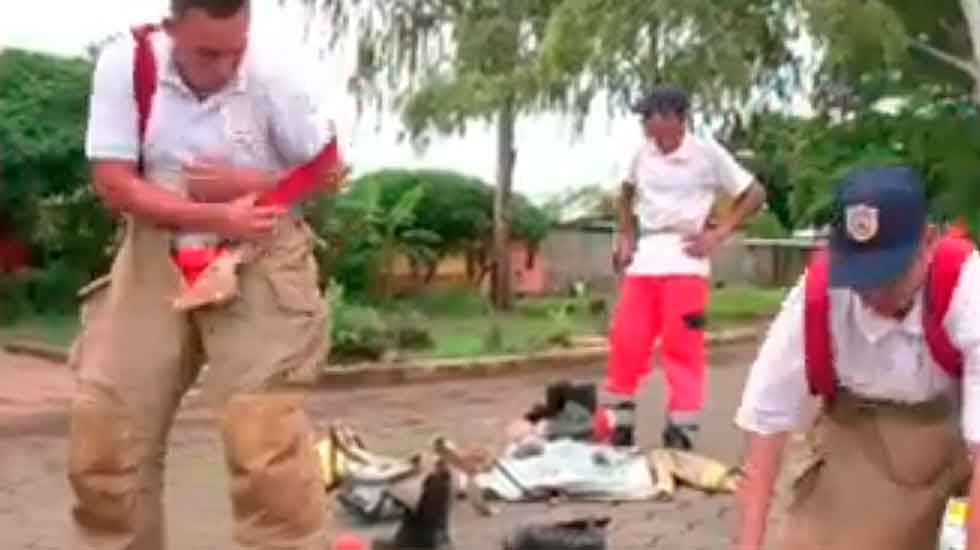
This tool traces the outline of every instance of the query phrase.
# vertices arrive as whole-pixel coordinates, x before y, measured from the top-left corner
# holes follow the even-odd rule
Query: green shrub
[[[330,364],[338,364],[362,361],[378,361],[391,351],[431,349],[435,344],[432,336],[426,325],[425,316],[415,311],[407,310],[390,314],[386,317],[377,309],[367,305],[354,303],[348,300],[343,286],[337,283],[332,283],[329,288],[328,295],[332,315]]]
[[[785,229],[775,214],[769,211],[765,211],[758,214],[752,218],[745,228],[745,235],[749,237],[773,239],[780,238],[787,238],[791,233]]]
[[[31,315],[35,312],[28,293],[27,279],[33,275],[27,274],[1,274],[0,279],[0,325],[9,325],[20,319]]]
[[[435,343],[431,333],[427,327],[426,317],[417,311],[407,310],[398,313],[390,317],[387,329],[394,339],[398,350],[423,350],[435,348]]]

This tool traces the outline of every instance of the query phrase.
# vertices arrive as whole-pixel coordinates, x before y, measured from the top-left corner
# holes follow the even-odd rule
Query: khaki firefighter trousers
[[[917,405],[902,405],[868,401],[845,391],[821,415],[812,434],[810,460],[794,484],[794,492],[779,548],[783,550],[936,550],[942,515],[948,498],[964,490],[971,474],[966,449],[958,428],[956,409],[951,400],[943,398]]]
[[[207,363],[201,383],[202,398],[214,409],[224,444],[234,519],[234,540],[243,547],[265,549],[323,549],[328,509],[313,446],[313,427],[305,412],[302,395],[276,388],[283,376],[321,360],[326,349],[326,307],[316,286],[317,270],[312,254],[312,235],[304,222],[290,217],[282,222],[273,237],[258,245],[258,257],[240,267],[237,296],[223,306],[210,306],[183,313],[174,309],[173,300],[181,288],[180,275],[170,256],[168,233],[130,219],[109,276],[83,291],[82,330],[72,349],[71,361],[79,386],[71,408],[69,479],[76,498],[72,513],[75,550],[162,550],[166,545],[162,490],[167,437],[180,401]]]

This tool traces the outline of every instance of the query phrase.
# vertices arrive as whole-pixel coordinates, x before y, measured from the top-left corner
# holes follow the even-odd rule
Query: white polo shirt
[[[953,342],[964,354],[964,378],[959,385],[933,361],[923,334],[922,317],[923,297],[920,291],[913,308],[903,320],[881,317],[865,306],[853,291],[833,288],[830,293],[831,328],[836,371],[840,384],[861,396],[908,403],[923,402],[945,393],[962,398],[962,424],[964,435],[969,442],[980,443],[980,257],[975,253],[964,266],[944,324]],[[790,291],[750,371],[735,423],[744,430],[766,434],[802,430],[807,422],[806,412],[811,399],[804,364],[804,277]]]
[[[713,139],[696,136],[687,132],[679,148],[669,154],[664,155],[653,140],[647,140],[634,155],[626,179],[637,185],[634,211],[638,219],[640,235],[632,263],[627,269],[628,275],[697,275],[706,277],[710,276],[710,259],[692,257],[685,253],[683,236],[697,233],[703,229],[715,200],[719,193],[734,197],[741,195],[754,181],[754,176],[741,166],[727,150]]]
[[[298,49],[275,47],[252,38],[237,75],[223,90],[200,102],[182,81],[171,58],[171,41],[164,31],[152,35],[158,71],[158,82],[144,144],[145,179],[180,194],[187,193],[180,169],[187,162],[215,155],[236,166],[279,172],[304,163],[314,157],[333,137],[333,126],[324,100],[323,71],[317,69],[311,57],[305,57]],[[90,160],[137,160],[139,153],[138,118],[133,88],[134,41],[128,33],[105,47],[95,66],[86,141],[86,154]]]

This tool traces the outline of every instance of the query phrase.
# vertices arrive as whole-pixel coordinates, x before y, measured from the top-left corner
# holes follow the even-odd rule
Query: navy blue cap
[[[921,245],[927,222],[928,210],[924,182],[917,170],[905,166],[866,169],[851,174],[839,189],[837,197],[837,215],[830,239],[830,286],[863,290],[883,286],[901,277],[911,265]]]
[[[649,117],[656,114],[665,115],[670,114],[677,115],[683,118],[689,109],[689,98],[687,92],[675,85],[662,85],[653,90],[631,106],[632,113],[645,117]]]

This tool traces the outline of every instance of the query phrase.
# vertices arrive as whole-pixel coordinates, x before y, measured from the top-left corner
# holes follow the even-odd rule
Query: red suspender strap
[[[140,168],[142,172],[142,146],[152,106],[152,100],[156,90],[157,82],[157,72],[156,61],[150,39],[150,34],[158,29],[158,25],[148,24],[131,29],[135,43],[133,73],[134,96],[137,104],[139,141],[140,145]]]
[[[331,171],[339,170],[342,163],[336,138],[334,138],[312,159],[306,163],[292,170],[282,179],[278,182],[275,188],[260,195],[257,202],[261,205],[291,205],[299,203],[313,194],[322,190],[323,183],[327,181],[326,175]]]
[[[804,332],[805,366],[810,392],[814,395],[832,399],[836,391],[837,381],[834,366],[830,327],[829,272],[829,255],[826,249],[821,249],[814,253],[807,270],[805,281]]]
[[[956,288],[963,265],[975,249],[970,241],[962,237],[960,232],[954,231],[951,235],[943,238],[937,246],[930,270],[927,291],[927,299],[923,321],[925,337],[933,357],[940,367],[953,377],[958,378],[962,375],[963,361],[962,353],[953,344],[943,324]]]
[[[325,173],[331,170],[339,169],[341,162],[337,143],[335,139],[324,147],[320,153],[303,165],[294,169],[272,190],[262,195],[258,201],[262,204],[275,204],[290,205],[300,202],[320,189],[322,182],[326,181]],[[142,146],[152,108],[152,102],[157,86],[157,68],[150,35],[159,29],[159,25],[147,24],[132,29],[132,34],[135,41],[133,76],[135,101],[137,105],[141,160],[140,167],[142,172]]]

